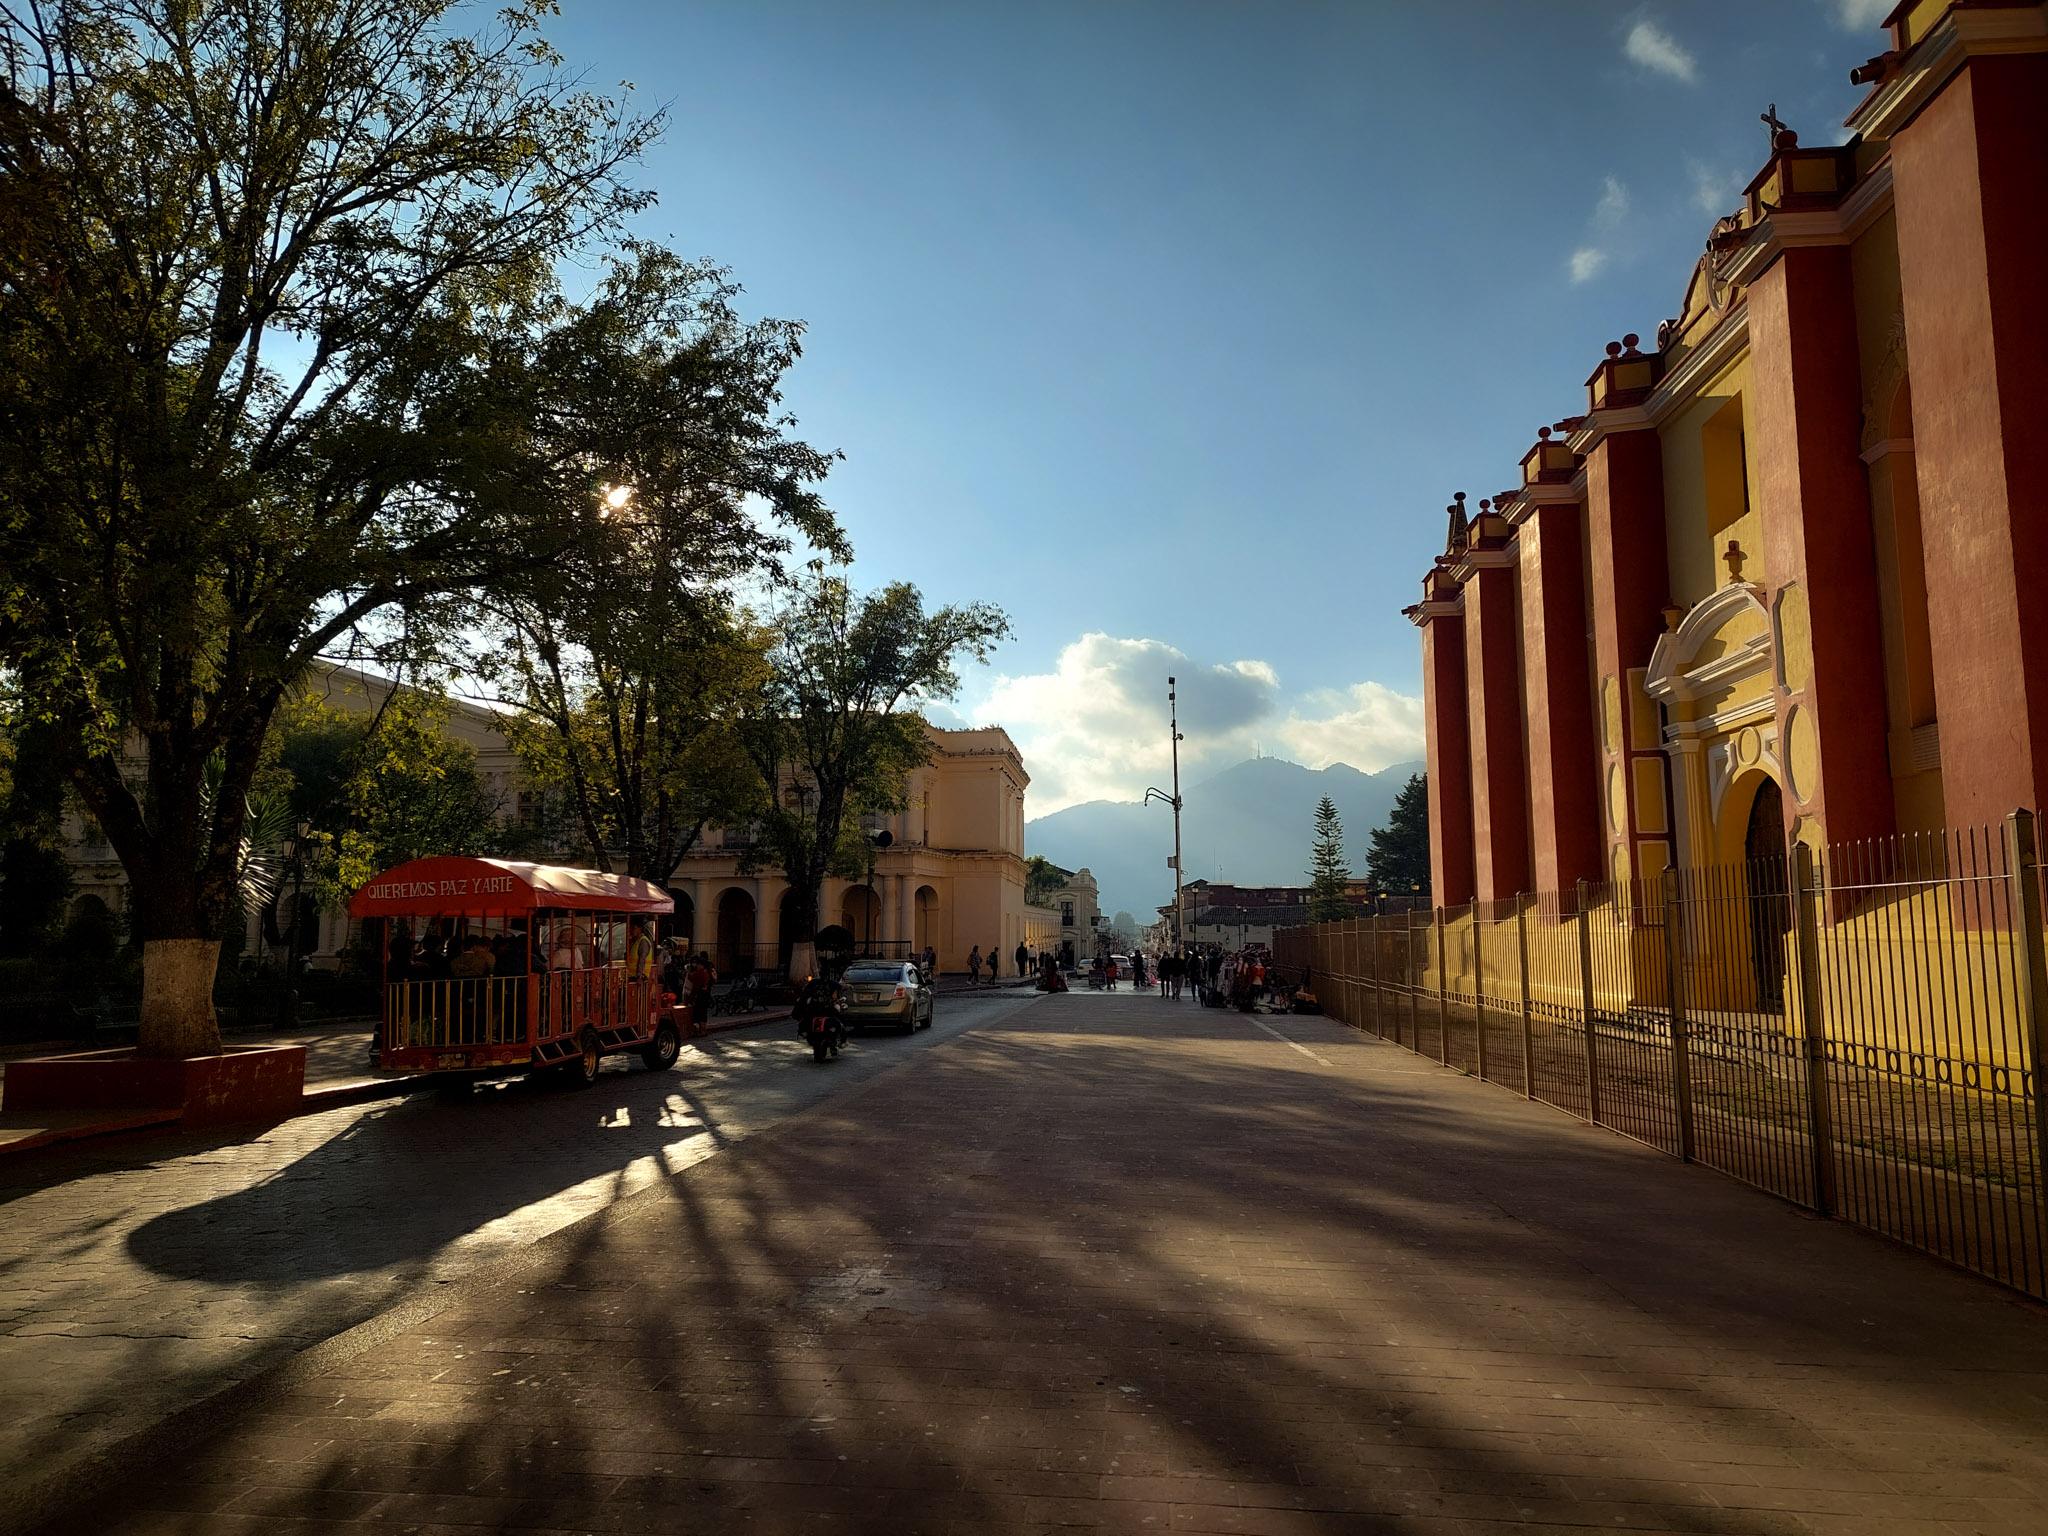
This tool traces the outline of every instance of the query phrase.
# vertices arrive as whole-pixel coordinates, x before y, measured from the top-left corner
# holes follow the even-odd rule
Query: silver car
[[[889,1024],[906,1034],[932,1023],[934,994],[916,965],[897,961],[855,960],[842,977],[840,989],[841,1008],[848,1026],[857,1029]]]

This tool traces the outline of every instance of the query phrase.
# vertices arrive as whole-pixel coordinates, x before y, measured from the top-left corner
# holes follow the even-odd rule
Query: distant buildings
[[[1253,943],[1271,945],[1275,929],[1308,923],[1311,892],[1308,887],[1245,886],[1198,880],[1183,885],[1182,897],[1186,941],[1237,949]],[[1374,911],[1375,890],[1369,881],[1349,881],[1345,895],[1360,917]],[[1147,930],[1149,947],[1160,948],[1169,940],[1175,909],[1170,902],[1158,908],[1160,922]]]
[[[1025,795],[1030,781],[1016,745],[1000,727],[953,731],[930,727],[931,761],[912,775],[905,811],[867,820],[867,831],[890,830],[891,842],[858,879],[827,879],[817,921],[846,926],[864,949],[897,954],[932,946],[944,971],[964,971],[971,948],[1001,954],[1004,973],[1012,972],[1015,945],[1042,931],[1076,932],[1066,913],[1091,932],[1098,916],[1093,878],[1082,871],[1051,915],[1026,909],[1022,848]],[[740,828],[710,831],[665,884],[676,898],[676,912],[661,928],[712,954],[721,970],[786,968],[791,946],[789,882],[773,868],[746,872],[753,834]],[[442,728],[475,750],[478,773],[508,820],[533,821],[534,793],[493,709],[451,698]],[[76,901],[99,900],[117,914],[126,907],[126,875],[91,820],[74,814],[65,828]],[[318,669],[305,686],[331,709],[368,717],[393,687],[389,680],[340,665]],[[352,943],[353,926],[343,910],[311,915],[310,965],[336,967]],[[262,916],[252,914],[245,942],[251,950],[262,947]],[[564,847],[554,855],[568,865],[588,862],[583,852]]]

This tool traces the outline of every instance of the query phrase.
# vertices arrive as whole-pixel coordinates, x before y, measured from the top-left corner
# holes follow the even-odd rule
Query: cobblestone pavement
[[[181,1406],[400,1303],[418,1303],[453,1278],[660,1180],[718,1148],[1026,999],[946,1003],[931,1030],[908,1039],[863,1036],[840,1061],[817,1067],[784,1022],[712,1037],[687,1048],[675,1071],[661,1075],[616,1058],[591,1091],[509,1079],[456,1099],[432,1096],[342,1108],[285,1122],[250,1140],[177,1136],[80,1144],[0,1165],[0,1529],[18,1492]]]
[[[1760,1533],[2030,1533],[2048,1529],[2048,1314],[2018,1297],[1318,1019],[1248,1018],[1138,997],[1075,994],[1018,1007],[635,1196],[605,1220],[558,1232],[513,1276],[468,1280],[441,1314],[316,1374],[287,1379],[190,1453],[66,1527],[128,1535],[385,1530],[1036,1532],[1063,1529],[1261,1533],[1643,1530]],[[261,1277],[271,1265],[260,1242],[218,1270]]]

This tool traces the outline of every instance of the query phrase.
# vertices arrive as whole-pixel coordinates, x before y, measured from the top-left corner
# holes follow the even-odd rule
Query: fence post
[[[1812,1149],[1815,1210],[1820,1216],[1833,1216],[1837,1205],[1830,1108],[1827,1081],[1818,930],[1819,884],[1816,880],[1811,847],[1795,839],[1791,849],[1791,898],[1795,905],[1796,942],[1794,948],[1802,1018],[1803,1053],[1807,1069],[1807,1086]]]
[[[1383,1036],[1382,1023],[1382,1002],[1379,977],[1379,937],[1380,929],[1378,912],[1374,912],[1368,919],[1370,926],[1368,944],[1369,967],[1368,971],[1371,1030],[1377,1036]]]
[[[1523,1073],[1523,1088],[1525,1099],[1533,1097],[1532,1029],[1531,1018],[1532,1010],[1525,900],[1517,896],[1517,931],[1519,962],[1519,994]]]
[[[1487,1079],[1488,1057],[1486,1039],[1486,983],[1484,971],[1484,951],[1482,941],[1482,924],[1476,900],[1472,914],[1473,948],[1475,991],[1474,995],[1475,1055],[1477,1075],[1483,1080]]]
[[[1578,928],[1582,991],[1582,1013],[1587,1083],[1588,1118],[1590,1123],[1599,1124],[1599,1078],[1596,1042],[1596,1016],[1588,896],[1589,882],[1581,877],[1576,886]]]
[[[1437,991],[1439,1034],[1439,1056],[1441,1064],[1448,1065],[1448,979],[1446,942],[1445,907],[1435,907],[1434,912],[1438,980]]]
[[[2048,1022],[2043,1022],[2048,1010],[2048,942],[2044,938],[2037,836],[2034,813],[2020,808],[2007,817],[2009,878],[2015,883],[2012,908],[2019,951],[2025,959],[2016,969],[2019,1017],[2026,1054],[2025,1069],[2031,1077],[2036,1178],[2048,1178],[2048,1059]]]
[[[1681,1159],[1689,1163],[1695,1159],[1694,1113],[1690,1078],[1688,1026],[1684,1003],[1682,966],[1684,947],[1681,924],[1680,881],[1676,868],[1667,867],[1663,875],[1664,920],[1666,936],[1672,1081]]]

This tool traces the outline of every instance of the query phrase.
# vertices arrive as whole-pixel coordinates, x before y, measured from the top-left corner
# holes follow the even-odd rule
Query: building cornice
[[[1875,88],[1844,122],[1851,131],[1867,139],[1889,139],[1919,114],[1971,57],[2048,51],[2048,3],[2006,6],[1976,6],[1951,10],[1907,55],[1898,71]]]
[[[1462,592],[1452,599],[1432,599],[1409,607],[1403,611],[1417,627],[1434,620],[1458,617],[1463,614]]]
[[[1722,279],[1744,288],[1763,274],[1786,250],[1843,245],[1855,240],[1892,205],[1893,173],[1888,157],[1871,168],[1833,209],[1772,210],[1747,231],[1747,238],[1720,269]]]

